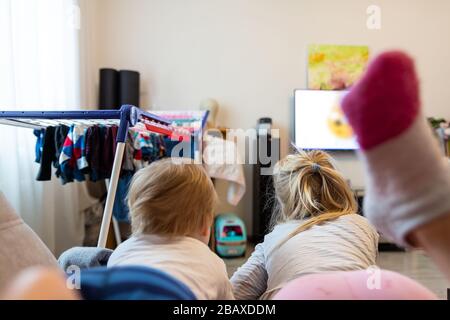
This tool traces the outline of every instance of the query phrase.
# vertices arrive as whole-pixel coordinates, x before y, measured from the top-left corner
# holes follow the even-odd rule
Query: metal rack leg
[[[113,228],[115,236],[116,244],[119,245],[122,243],[122,239],[120,229],[119,223],[117,219],[113,216],[112,218]]]
[[[100,232],[98,243],[98,247],[105,248],[106,246],[107,238],[112,216],[112,212],[117,189],[118,182],[120,174],[125,147],[125,142],[118,142],[117,144],[114,162],[110,181],[108,191],[102,222]]]
[[[112,220],[113,228],[115,236],[116,244],[118,245],[122,243],[122,239],[121,235],[120,228],[119,224],[117,220],[114,216],[112,216]],[[110,179],[105,179],[105,183],[107,190],[109,187]]]

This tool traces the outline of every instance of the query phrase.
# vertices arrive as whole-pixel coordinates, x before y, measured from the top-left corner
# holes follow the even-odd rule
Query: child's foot
[[[414,230],[438,218],[450,213],[450,166],[447,159],[442,156],[430,129],[420,110],[419,84],[412,59],[402,52],[388,52],[377,57],[369,67],[364,77],[343,100],[343,109],[357,136],[361,149],[361,156],[365,165],[367,183],[364,212],[379,231],[402,246],[408,246],[407,236]]]

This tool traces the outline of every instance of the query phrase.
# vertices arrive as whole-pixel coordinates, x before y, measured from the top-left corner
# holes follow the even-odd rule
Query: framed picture
[[[308,88],[314,90],[345,90],[354,84],[361,76],[365,70],[369,59],[369,48],[365,46],[322,45],[310,45],[308,49]]]

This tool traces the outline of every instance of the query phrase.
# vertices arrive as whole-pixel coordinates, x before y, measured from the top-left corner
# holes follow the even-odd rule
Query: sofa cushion
[[[35,266],[44,266],[57,267],[58,265],[54,256],[32,229],[18,216],[6,199],[3,193],[0,191],[0,291],[14,277],[23,270]]]

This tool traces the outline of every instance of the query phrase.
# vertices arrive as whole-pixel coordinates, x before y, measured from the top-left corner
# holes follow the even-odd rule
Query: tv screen
[[[302,90],[295,90],[295,143],[298,148],[307,149],[338,150],[354,150],[358,148],[355,136],[341,109],[341,102],[347,91]]]

